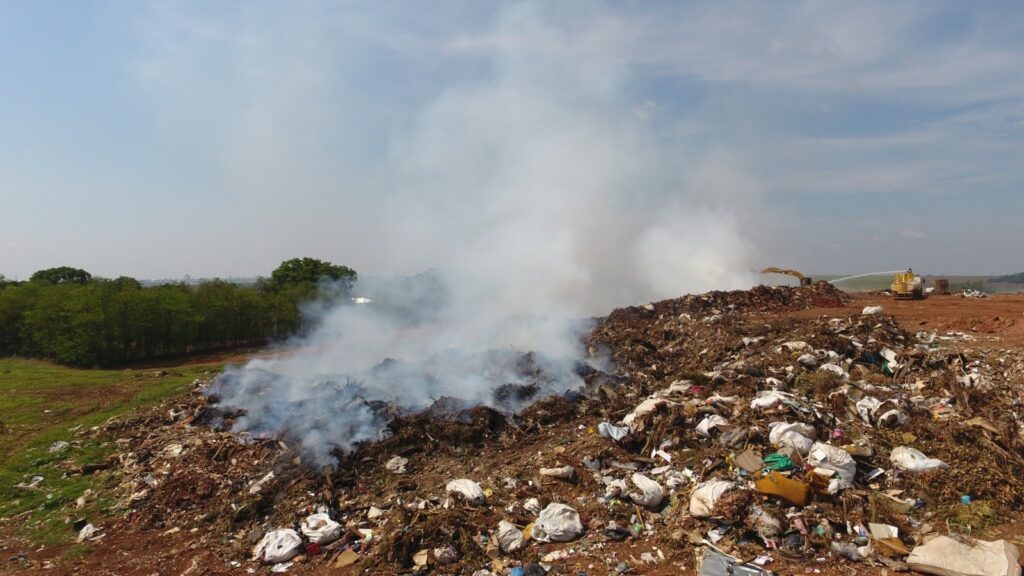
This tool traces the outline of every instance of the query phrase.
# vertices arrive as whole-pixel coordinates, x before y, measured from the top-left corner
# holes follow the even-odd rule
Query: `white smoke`
[[[740,231],[742,212],[733,203],[749,204],[753,188],[728,156],[716,153],[708,165],[679,156],[679,148],[666,142],[656,109],[630,97],[629,71],[612,61],[589,59],[567,31],[548,25],[528,4],[506,12],[487,39],[456,43],[452,50],[472,50],[491,68],[486,80],[451,87],[420,114],[416,123],[395,138],[390,159],[394,172],[393,188],[378,198],[376,233],[394,267],[412,271],[434,268],[436,283],[406,282],[403,289],[359,283],[358,294],[388,300],[365,306],[339,305],[326,309],[300,353],[253,361],[241,370],[229,372],[217,390],[224,404],[248,410],[237,429],[297,435],[320,463],[330,461],[329,449],[376,437],[382,426],[362,400],[383,400],[409,410],[422,409],[444,395],[476,403],[493,403],[492,388],[503,383],[526,383],[509,351],[536,351],[549,379],[543,385],[545,393],[559,393],[580,383],[571,366],[584,355],[580,346],[581,318],[605,313],[613,307],[706,290],[751,286],[748,260],[752,252]],[[443,294],[443,305],[425,305],[438,294]],[[426,317],[409,318],[427,306]]]

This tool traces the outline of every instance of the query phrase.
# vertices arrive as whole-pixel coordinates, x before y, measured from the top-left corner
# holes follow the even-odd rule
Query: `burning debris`
[[[903,571],[907,562],[939,565],[932,537],[949,532],[971,533],[1021,505],[1024,485],[1013,464],[1024,464],[1019,411],[1024,362],[1021,351],[979,350],[959,337],[908,333],[886,314],[862,316],[836,289],[822,285],[705,294],[617,310],[596,326],[584,342],[591,353],[610,356],[616,368],[604,372],[587,364],[569,364],[553,378],[548,361],[535,354],[489,354],[493,386],[485,400],[443,396],[421,405],[373,395],[379,387],[368,373],[318,387],[319,397],[295,399],[286,406],[305,415],[316,406],[318,417],[260,429],[261,412],[243,411],[223,399],[243,388],[257,394],[277,383],[272,373],[229,372],[214,384],[199,384],[182,417],[171,419],[166,412],[118,424],[125,450],[116,464],[121,522],[104,522],[107,534],[136,530],[195,530],[228,562],[259,564],[271,557],[294,573],[313,573],[331,567],[399,573],[541,574],[544,566],[570,573],[670,573],[694,569],[694,548],[704,549],[700,573],[798,571],[809,565],[858,562]],[[312,422],[321,441],[332,446],[332,467],[314,467],[305,437],[289,427]],[[331,439],[332,432],[351,433],[353,422],[320,423],[354,414],[358,427],[370,422],[373,432]],[[550,385],[568,372],[578,384],[569,392]],[[1012,545],[998,542],[988,547],[1014,558]],[[791,314],[814,307],[827,316]]]
[[[251,367],[230,369],[216,378],[206,392],[212,401],[201,418],[206,423],[255,438],[275,438],[299,446],[315,465],[335,465],[339,456],[366,442],[378,442],[396,434],[400,436],[409,424],[419,419],[429,422],[436,419],[469,426],[483,417],[490,430],[538,399],[572,391],[593,380],[609,376],[583,363],[545,358],[535,352],[490,351],[478,354],[446,353],[443,358],[432,357],[422,362],[410,362],[388,359],[361,373],[336,376],[317,376],[313,381],[295,382],[289,376]],[[423,393],[423,388],[441,391],[458,389],[441,380],[454,374],[460,379],[473,378],[469,398],[446,395],[436,397]],[[284,399],[280,391],[300,391],[305,397]],[[480,393],[481,385],[490,388],[490,395]]]

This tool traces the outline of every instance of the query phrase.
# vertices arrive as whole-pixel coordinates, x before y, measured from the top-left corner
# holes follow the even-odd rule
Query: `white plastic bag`
[[[690,497],[689,508],[690,514],[697,518],[710,517],[713,513],[714,503],[725,493],[735,488],[735,484],[729,481],[715,480],[710,480],[697,485]]]
[[[845,369],[837,364],[833,363],[828,363],[820,366],[818,369],[820,371],[826,371],[831,373],[843,379],[849,378],[849,376]]]
[[[499,547],[503,552],[510,553],[515,552],[523,548],[526,543],[521,530],[511,523],[504,520],[499,522],[496,535]]]
[[[395,474],[405,474],[407,470],[408,459],[400,456],[394,456],[385,464],[385,468],[389,471]]]
[[[621,498],[628,493],[628,487],[625,480],[619,479],[615,479],[610,481],[606,481],[605,498]]]
[[[341,525],[330,518],[328,514],[324,513],[317,513],[306,517],[300,527],[302,533],[312,542],[320,544],[328,544],[338,539],[342,535],[343,529]]]
[[[797,362],[803,366],[811,368],[816,367],[818,363],[818,359],[816,355],[809,353],[804,353],[797,358]]]
[[[847,486],[836,486],[836,488],[852,486],[856,473],[856,464],[851,455],[843,449],[827,444],[815,442],[808,454],[808,463],[815,467],[835,471]],[[828,491],[833,492],[833,488],[831,484]]]
[[[730,424],[725,418],[717,415],[708,415],[696,426],[695,430],[697,434],[703,437],[710,438],[712,435],[713,431],[720,431],[729,428]]]
[[[100,531],[100,530],[90,523],[84,526],[79,532],[78,537],[78,541],[84,541],[89,540],[95,537]]]
[[[884,309],[882,306],[866,306],[862,311],[862,315],[873,315],[882,313]]]
[[[276,564],[290,560],[299,554],[302,543],[301,537],[293,529],[281,529],[267,532],[254,549],[253,558],[268,564]]]
[[[866,396],[858,401],[855,406],[857,413],[865,424],[873,425],[871,414],[881,405],[881,401],[871,396]]]
[[[688,469],[684,469],[683,471],[675,470],[668,470],[664,475],[664,479],[670,490],[674,490],[692,483],[695,479],[694,473]]]
[[[928,457],[918,450],[905,446],[901,446],[893,449],[890,455],[890,460],[897,469],[916,473],[940,469],[949,468],[946,463],[938,459]]]
[[[750,406],[753,409],[761,409],[773,407],[788,400],[792,395],[776,390],[765,390],[758,392],[755,398],[751,401]]]
[[[671,405],[675,403],[663,398],[654,397],[652,398],[647,398],[638,405],[628,414],[623,418],[622,423],[634,432],[639,432],[643,430],[645,422],[645,416],[654,413],[661,405]]]
[[[469,479],[458,479],[447,482],[446,491],[457,493],[463,496],[466,502],[472,505],[481,505],[485,503],[486,497],[480,485],[474,481]]]
[[[622,440],[628,436],[630,431],[628,427],[620,426],[616,426],[608,422],[601,422],[598,426],[599,435],[606,438],[610,438],[617,442]]]
[[[631,477],[631,482],[638,489],[629,493],[630,499],[635,503],[650,509],[657,508],[661,503],[664,497],[664,489],[655,481],[639,473],[634,473]]]
[[[579,515],[576,510],[566,505],[558,503],[551,503],[541,512],[534,524],[532,537],[541,542],[567,542],[575,539],[584,531]]]
[[[542,476],[551,477],[570,481],[576,478],[576,471],[572,466],[566,465],[565,466],[548,468],[540,468],[539,473]]]
[[[815,443],[813,439],[816,434],[813,427],[800,423],[774,422],[768,425],[770,426],[769,440],[771,443],[779,446],[792,448],[802,455],[806,455]]]

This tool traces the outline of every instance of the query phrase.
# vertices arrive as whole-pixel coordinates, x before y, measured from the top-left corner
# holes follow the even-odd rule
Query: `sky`
[[[445,261],[455,242],[475,242],[474,218],[488,227],[525,185],[524,200],[550,205],[537,238],[559,225],[550,214],[569,214],[593,252],[665,267],[652,252],[674,250],[694,268],[717,268],[708,278],[727,278],[725,268],[793,267],[815,274],[856,273],[904,268],[935,274],[997,274],[1024,270],[1018,247],[1024,240],[1024,6],[1021,2],[657,2],[432,2],[199,2],[11,1],[0,4],[0,274],[17,279],[51,266],[70,265],[107,277],[165,278],[266,275],[285,258],[311,256],[351,266],[363,274],[413,274]],[[636,251],[616,251],[613,244],[632,227],[604,237],[615,215],[665,220],[665,205],[686,219],[645,229]],[[551,144],[550,164],[522,183],[510,173]],[[539,185],[537,174],[577,189],[564,195]],[[680,276],[654,271],[650,281],[671,284]],[[566,250],[579,251],[579,235],[570,235]],[[703,237],[715,248],[698,254]]]

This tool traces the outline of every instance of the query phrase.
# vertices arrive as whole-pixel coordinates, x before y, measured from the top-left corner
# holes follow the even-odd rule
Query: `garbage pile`
[[[164,414],[119,423],[124,450],[119,459],[122,523],[106,530],[195,530],[208,546],[221,548],[226,562],[260,571],[318,573],[326,568],[405,574],[667,574],[692,569],[703,575],[790,573],[831,563],[950,574],[1019,574],[1016,546],[1006,541],[982,542],[968,538],[1024,502],[1021,401],[1024,360],[1018,350],[975,350],[959,334],[909,333],[884,313],[850,308],[846,295],[824,282],[813,286],[710,293],[615,310],[585,339],[590,356],[611,360],[607,372],[583,369],[583,388],[538,400],[515,416],[484,407],[395,415],[388,437],[344,454],[336,467],[312,468],[297,448],[277,439],[246,439],[210,426],[211,402],[198,382],[192,399]],[[828,314],[809,318],[789,312],[813,308]]]

